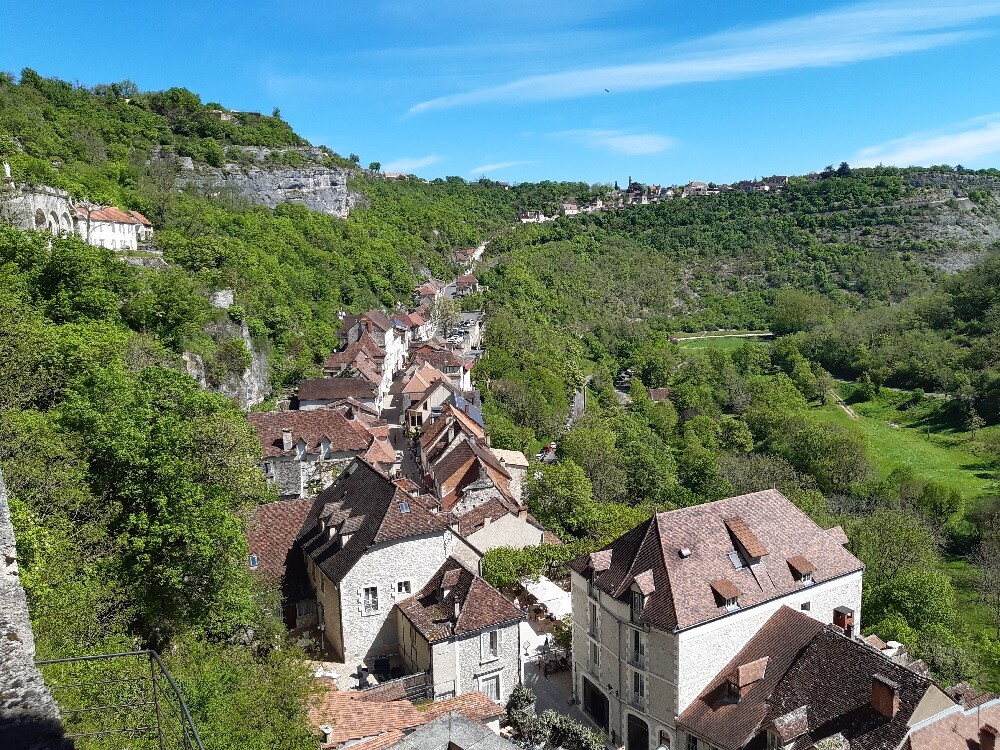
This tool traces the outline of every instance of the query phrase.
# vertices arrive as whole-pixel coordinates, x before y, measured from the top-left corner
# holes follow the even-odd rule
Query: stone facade
[[[675,633],[653,627],[632,625],[630,606],[598,590],[589,591],[588,582],[578,573],[572,573],[573,637],[573,696],[583,702],[585,678],[609,700],[609,735],[613,746],[624,744],[630,714],[645,723],[649,731],[649,747],[681,747],[675,732],[675,719],[782,605],[803,611],[821,622],[833,623],[833,609],[839,606],[851,607],[856,613],[855,632],[860,632],[860,618],[862,575],[861,571],[805,588],[796,592]],[[636,674],[642,683],[641,696],[634,692]],[[634,641],[638,633],[642,656],[636,656]],[[596,605],[597,623],[591,624],[592,605]],[[592,661],[594,644],[599,651],[597,664]]]
[[[396,651],[398,640],[395,616],[389,617],[395,602],[422,588],[458,546],[458,538],[450,530],[381,544],[370,549],[342,580],[339,586],[335,586],[313,565],[308,565],[311,582],[317,593],[317,600],[322,604],[326,638],[335,653],[348,664],[355,664],[368,657]],[[378,588],[378,609],[370,613],[364,613],[364,588]],[[409,581],[408,591],[398,592],[403,581]]]
[[[262,464],[263,472],[267,481],[275,486],[280,497],[304,497],[315,494],[329,486],[351,462],[357,453],[351,452],[330,453],[325,459],[317,453],[302,451],[293,456],[277,456],[266,459]]]
[[[46,231],[53,235],[74,232],[73,216],[74,212],[70,197],[66,191],[45,186],[32,186],[20,184],[8,183],[0,186],[0,194],[4,199],[3,218],[16,227],[27,230]]]

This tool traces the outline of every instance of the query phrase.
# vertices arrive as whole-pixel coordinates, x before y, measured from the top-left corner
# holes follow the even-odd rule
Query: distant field
[[[760,336],[742,336],[721,334],[717,335],[709,335],[703,338],[693,338],[701,334],[678,334],[674,337],[679,339],[679,346],[684,349],[706,349],[711,348],[728,350],[735,349],[749,341],[760,341],[769,339],[771,334],[764,332],[755,332]]]
[[[993,486],[989,478],[990,472],[981,459],[969,450],[963,433],[944,434],[908,426],[892,427],[884,420],[861,415],[858,419],[851,419],[839,406],[827,405],[816,411],[820,418],[861,433],[867,438],[871,447],[873,459],[880,473],[885,476],[897,467],[905,465],[912,467],[917,474],[929,480],[935,480],[957,489],[970,499],[982,497],[990,492]],[[856,410],[863,412],[862,408],[855,406]]]

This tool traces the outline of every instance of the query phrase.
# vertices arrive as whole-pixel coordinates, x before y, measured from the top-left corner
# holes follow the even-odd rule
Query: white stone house
[[[512,690],[521,681],[519,624],[523,617],[522,612],[473,571],[454,558],[448,558],[420,591],[396,604],[400,654],[409,672],[427,671],[431,674],[434,700],[441,699],[478,691],[500,704],[505,704]]]
[[[843,547],[847,540],[840,527],[824,531],[777,491],[769,490],[655,515],[602,550],[572,561],[573,633],[573,692],[587,713],[605,730],[612,746],[640,750],[662,746],[680,749],[675,720],[779,607],[789,606],[825,623],[834,623],[849,633],[859,632],[863,564]]]
[[[139,242],[148,240],[152,235],[152,225],[141,213],[133,211],[126,211],[110,206],[95,206],[87,204],[78,204],[75,208],[74,217],[75,229],[82,239],[88,244],[116,250],[136,250]]]
[[[353,399],[366,406],[380,412],[384,396],[378,391],[378,387],[366,379],[359,377],[333,377],[301,380],[298,386],[295,401],[298,410],[324,409],[346,399]]]
[[[454,555],[475,568],[479,558],[449,526],[447,514],[432,514],[423,498],[415,497],[362,459],[355,459],[332,485],[318,495],[296,539],[305,557],[308,578],[316,594],[318,619],[324,632],[324,645],[335,659],[355,665],[379,656],[397,653],[398,635],[393,605],[423,588],[448,557]]]

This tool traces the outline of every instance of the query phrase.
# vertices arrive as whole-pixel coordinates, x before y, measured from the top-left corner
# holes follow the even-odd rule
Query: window
[[[489,698],[495,702],[500,702],[500,674],[491,676],[480,679],[480,690]]]
[[[644,655],[644,643],[641,630],[632,630],[632,657],[634,662],[641,662]]]
[[[725,607],[727,611],[733,611],[739,608],[738,603],[738,599],[735,597],[725,599]]]
[[[597,671],[600,666],[600,645],[595,641],[591,641],[591,664],[593,671]]]
[[[399,503],[400,512],[405,514],[410,512],[410,508],[408,502],[403,502]]]
[[[258,568],[258,556],[255,554],[249,554],[249,569],[254,570]]]
[[[633,591],[632,593],[631,606],[631,620],[636,623],[639,619],[643,609],[645,596],[641,592]]]
[[[769,731],[767,735],[767,750],[783,750],[784,745],[779,735],[773,732]]]
[[[811,609],[811,602],[807,601],[803,602],[800,606],[801,611],[810,611]]]
[[[500,657],[500,633],[498,629],[481,634],[481,657],[483,661],[492,660]]]
[[[633,671],[632,678],[632,689],[633,697],[640,700],[645,698],[645,679],[642,673],[638,671]]]
[[[397,595],[403,596],[407,596],[411,594],[411,580],[401,580],[396,582],[396,591]]]
[[[313,599],[306,599],[308,600],[303,600],[296,603],[296,615],[300,618],[310,616],[317,613],[317,602]]]
[[[813,574],[810,570],[810,572],[803,573],[800,580],[805,585],[811,585],[813,582]]]
[[[589,630],[590,634],[596,636],[598,633],[598,605],[594,602],[589,602]]]
[[[363,591],[363,611],[365,614],[369,614],[379,611],[378,587],[372,587],[365,587]]]
[[[727,553],[728,557],[734,568],[738,570],[744,567],[743,562],[738,552],[736,550]]]
[[[687,750],[698,750],[698,741],[696,737],[689,734],[687,737]]]

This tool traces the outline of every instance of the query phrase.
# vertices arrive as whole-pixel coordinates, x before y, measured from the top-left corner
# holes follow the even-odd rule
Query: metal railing
[[[157,653],[151,650],[35,661],[59,707],[66,736],[74,741],[77,750],[115,750],[126,746],[133,750],[205,750],[180,691]]]

